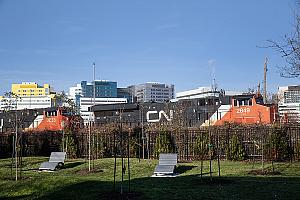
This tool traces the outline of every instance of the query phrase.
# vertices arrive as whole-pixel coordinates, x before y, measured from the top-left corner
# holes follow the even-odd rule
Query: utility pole
[[[18,178],[18,151],[17,147],[18,141],[18,120],[17,109],[16,107],[15,114],[16,119],[15,128],[15,175],[16,175],[15,179],[17,182]]]
[[[264,66],[264,91],[263,95],[264,103],[266,103],[267,99],[267,69],[268,71],[267,67],[268,59],[266,56]]]
[[[89,171],[91,170],[91,132],[92,120],[91,114],[90,112],[90,114],[89,126],[88,139],[88,154],[90,155],[88,155]],[[93,64],[93,107],[95,104],[95,61]],[[92,112],[91,110],[89,111]]]
[[[94,81],[93,88],[93,106],[95,106],[95,99],[96,93],[95,95],[96,90],[95,81],[95,61],[93,64],[93,83]]]
[[[143,116],[143,112],[144,114],[143,109],[144,108],[142,105],[141,114],[141,121],[142,131],[141,129],[142,133],[142,157],[144,161],[145,157],[145,142],[144,131],[144,127],[143,124],[144,126],[143,121],[144,121]]]
[[[17,111],[18,101],[19,96],[16,94],[12,93],[11,95],[15,97],[16,106],[15,109],[15,121],[16,119],[15,126],[15,142],[14,146],[15,150],[15,171],[16,175],[15,179],[17,182],[18,178],[18,117],[19,119]]]

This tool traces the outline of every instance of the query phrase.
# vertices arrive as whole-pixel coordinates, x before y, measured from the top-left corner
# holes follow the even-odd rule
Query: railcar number
[[[238,111],[236,113],[240,114],[243,113],[249,113],[251,111],[250,108],[241,108],[236,110]]]
[[[55,123],[56,121],[56,119],[54,118],[50,118],[46,120],[48,121],[47,122],[51,123]]]

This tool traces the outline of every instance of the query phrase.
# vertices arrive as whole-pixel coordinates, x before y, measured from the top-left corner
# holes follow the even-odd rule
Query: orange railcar
[[[268,124],[274,123],[278,118],[278,109],[276,105],[270,104],[264,104],[262,96],[259,94],[253,94],[249,95],[241,95],[233,97],[229,109],[225,112],[221,118],[215,121],[214,125],[221,125],[227,122],[236,123],[253,124],[257,123]]]

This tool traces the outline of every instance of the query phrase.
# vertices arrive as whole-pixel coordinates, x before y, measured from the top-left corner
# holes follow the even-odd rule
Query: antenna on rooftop
[[[95,87],[96,89],[95,84],[95,61],[93,64],[93,105],[95,105],[95,94],[96,90]]]
[[[267,99],[267,73],[268,69],[267,68],[268,59],[266,56],[264,66],[264,91],[263,95],[264,103],[266,103]]]
[[[257,94],[260,94],[260,82],[258,82],[257,90]]]
[[[215,78],[213,78],[212,89],[214,91],[218,90],[217,89],[217,84]]]

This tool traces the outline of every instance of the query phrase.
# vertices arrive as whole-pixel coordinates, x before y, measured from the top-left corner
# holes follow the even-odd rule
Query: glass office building
[[[95,83],[95,97],[97,98],[116,97],[117,97],[117,82],[110,81],[96,80]],[[82,96],[84,97],[88,97],[92,98],[93,96],[94,85],[92,81],[92,83],[88,83],[87,81],[82,81],[81,84],[82,92]]]

